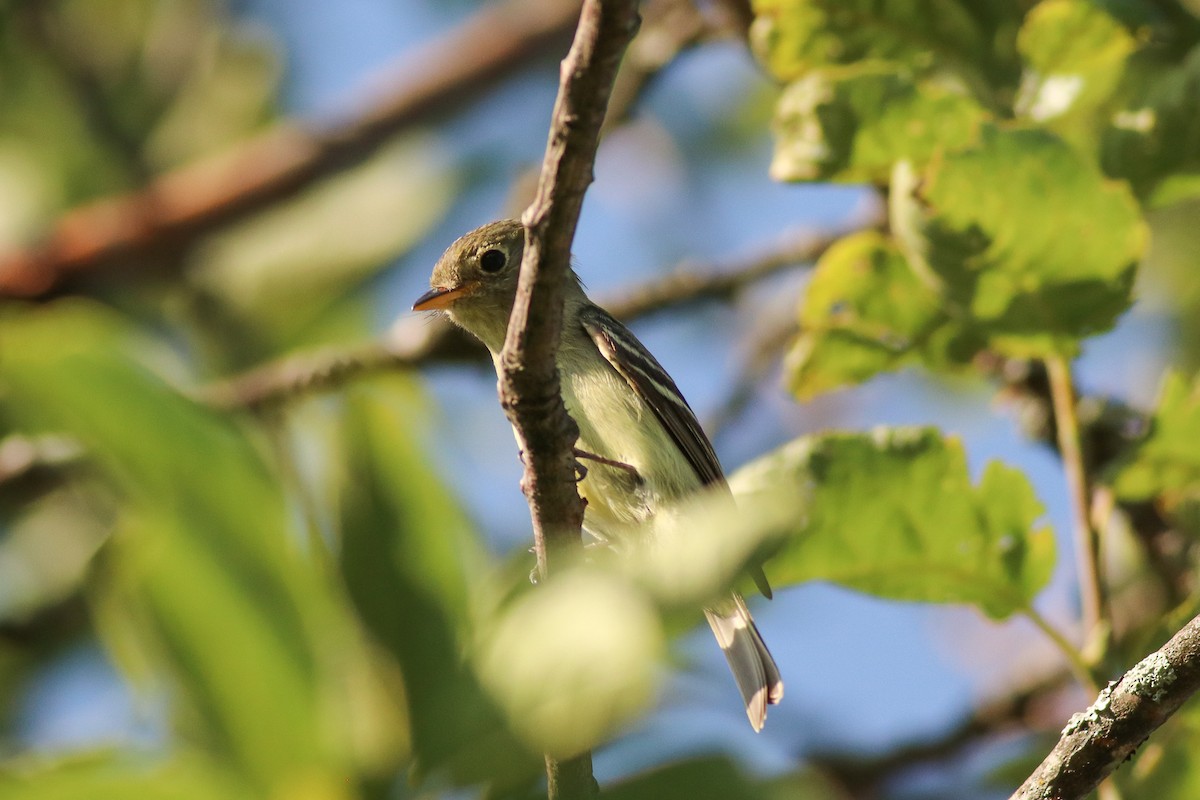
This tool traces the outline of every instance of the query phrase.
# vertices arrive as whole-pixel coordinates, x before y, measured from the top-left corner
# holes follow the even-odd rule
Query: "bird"
[[[588,298],[580,278],[571,269],[565,283],[562,328],[557,360],[564,405],[579,429],[575,456],[588,461],[577,486],[585,502],[584,529],[604,543],[705,488],[728,492],[724,474],[711,442],[671,377],[628,328]],[[437,262],[430,278],[431,289],[415,300],[413,311],[440,311],[486,346],[499,373],[499,360],[516,294],[526,230],[519,220],[505,219],[486,224],[454,240]],[[736,591],[703,609],[705,616],[727,660],[754,731],[762,731],[769,705],[778,704],[783,697],[783,680],[741,594]],[[760,565],[750,571],[762,593],[770,599],[771,591]]]

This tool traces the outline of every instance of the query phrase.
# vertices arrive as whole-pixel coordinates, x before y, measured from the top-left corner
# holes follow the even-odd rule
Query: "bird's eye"
[[[498,272],[505,267],[507,260],[505,253],[497,249],[490,249],[481,254],[479,263],[482,270],[487,273],[494,273]]]

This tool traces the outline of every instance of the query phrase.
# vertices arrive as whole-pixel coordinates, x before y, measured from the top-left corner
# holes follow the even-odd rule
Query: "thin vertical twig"
[[[1074,519],[1075,545],[1085,639],[1085,650],[1095,664],[1100,661],[1106,651],[1108,618],[1106,593],[1102,573],[1100,536],[1090,520],[1090,483],[1083,457],[1074,388],[1069,363],[1061,355],[1045,359],[1051,394],[1058,447],[1065,471]]]
[[[584,506],[576,489],[574,447],[579,431],[563,404],[556,358],[562,326],[564,288],[569,275],[570,249],[586,189],[592,180],[596,148],[620,61],[639,24],[637,0],[586,0],[570,51],[561,66],[561,78],[536,196],[524,215],[526,241],[517,292],[504,346],[498,360],[500,402],[516,433],[525,465],[522,483],[530,507],[539,571],[544,581],[552,575],[561,556],[580,548]],[[589,751],[564,759],[546,754],[549,800],[575,800],[594,797],[599,791],[592,773]]]
[[[1039,612],[1030,606],[1024,609],[1023,613],[1059,650],[1067,659],[1073,675],[1084,687],[1093,692],[1098,691],[1098,684],[1089,666],[1085,661],[1080,650],[1075,646]]]

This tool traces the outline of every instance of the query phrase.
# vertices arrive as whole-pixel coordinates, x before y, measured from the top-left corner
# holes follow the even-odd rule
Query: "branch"
[[[1021,687],[983,703],[950,729],[932,738],[900,744],[894,749],[878,755],[819,753],[809,759],[820,769],[830,774],[854,797],[873,797],[878,795],[880,786],[904,771],[926,764],[946,761],[984,740],[1012,730],[1042,730],[1049,726],[1048,711],[1072,684],[1071,675],[1063,670],[1043,675]]]
[[[1099,694],[1097,700],[1085,711],[1071,716],[1058,743],[1042,763],[1012,796],[1016,800],[1065,800],[1084,797],[1122,763],[1200,687],[1200,619],[1198,615],[1160,649],[1145,658]]]
[[[1074,386],[1068,361],[1059,355],[1045,359],[1056,426],[1058,448],[1066,476],[1075,521],[1075,544],[1085,636],[1085,649],[1091,652],[1094,645],[1099,646],[1092,663],[1098,663],[1107,652],[1111,631],[1106,589],[1102,574],[1101,541],[1090,515],[1091,478],[1083,457]]]
[[[225,154],[164,174],[140,191],[100,200],[64,213],[41,244],[0,254],[0,297],[42,297],[61,289],[72,277],[148,266],[170,253],[175,264],[183,261],[177,257],[196,243],[199,238],[238,221],[300,191],[328,175],[360,163],[401,129],[455,111],[565,38],[578,17],[578,3],[567,0],[507,0],[489,5],[440,39],[416,51],[396,69],[401,85],[358,118],[319,130],[285,122]]]
[[[517,433],[526,465],[524,483],[530,503],[540,570],[545,578],[554,549],[578,538],[583,509],[575,487],[573,447],[578,431],[562,403],[556,357],[562,325],[562,300],[569,273],[570,249],[586,189],[593,179],[592,170],[601,126],[621,56],[638,27],[637,5],[633,0],[586,0],[575,39],[562,67],[562,80],[555,107],[537,195],[525,213],[526,241],[518,288],[503,352],[499,355],[501,403]]]
[[[210,385],[197,393],[198,399],[222,410],[259,409],[281,403],[315,392],[335,390],[354,380],[377,373],[437,363],[486,363],[486,350],[475,340],[445,321],[403,318],[381,340],[348,350],[342,349],[289,356]],[[649,281],[600,303],[618,318],[628,322],[703,302],[735,300],[744,290],[785,270],[811,263],[849,230],[801,234],[784,239],[776,248],[738,263],[705,266],[680,264],[670,275]]]
[[[497,360],[500,402],[514,428],[526,464],[522,483],[530,506],[539,571],[544,581],[563,552],[579,549],[584,507],[575,485],[576,465],[572,451],[579,431],[563,404],[556,358],[562,327],[564,289],[570,273],[570,249],[587,186],[593,181],[593,167],[600,132],[620,61],[639,24],[637,0],[585,0],[574,42],[561,67],[561,79],[536,198],[524,215],[526,238],[519,283],[504,347]],[[546,754],[549,799],[588,798],[598,794],[589,751],[565,760]]]

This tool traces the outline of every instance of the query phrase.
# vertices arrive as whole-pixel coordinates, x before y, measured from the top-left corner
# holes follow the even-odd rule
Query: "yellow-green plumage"
[[[725,486],[720,466],[710,444],[670,377],[627,329],[590,302],[573,272],[565,291],[563,326],[557,359],[564,403],[579,428],[578,450],[620,464],[614,466],[583,457],[587,473],[578,488],[587,501],[584,527],[602,540],[616,540],[628,527],[669,511],[673,503],[707,485]],[[444,309],[455,322],[481,340],[496,359],[502,349],[515,294],[525,234],[520,222],[506,220],[483,226],[455,241],[438,262],[431,278],[432,289],[413,308]],[[736,593],[704,612],[729,662],[754,729],[760,730],[765,719],[767,705],[781,700],[784,684],[741,596]],[[760,571],[756,577],[765,593],[770,591]]]

